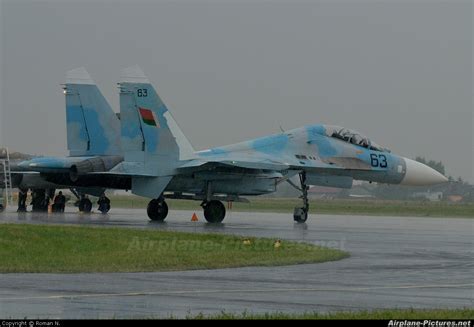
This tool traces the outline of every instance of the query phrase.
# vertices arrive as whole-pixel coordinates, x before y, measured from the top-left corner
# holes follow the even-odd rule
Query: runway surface
[[[346,216],[328,215],[312,215],[306,224],[294,224],[290,214],[230,212],[223,225],[215,226],[205,223],[202,213],[198,211],[199,223],[190,222],[192,211],[171,211],[165,224],[149,223],[144,209],[112,209],[110,215],[104,217],[98,214],[85,215],[69,212],[62,215],[19,214],[10,212],[0,214],[0,225],[5,222],[26,223],[60,223],[199,232],[222,233],[299,240],[342,249],[351,253],[351,257],[337,262],[278,267],[257,267],[177,272],[144,273],[56,274],[0,274],[0,318],[136,318],[181,317],[198,313],[241,312],[262,312],[283,311],[287,312],[357,310],[384,308],[458,308],[474,306],[474,219]]]

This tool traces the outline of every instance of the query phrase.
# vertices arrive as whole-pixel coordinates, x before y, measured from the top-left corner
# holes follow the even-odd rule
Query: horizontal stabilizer
[[[135,195],[151,198],[158,198],[163,192],[171,180],[173,176],[162,176],[158,177],[132,177],[132,190]]]

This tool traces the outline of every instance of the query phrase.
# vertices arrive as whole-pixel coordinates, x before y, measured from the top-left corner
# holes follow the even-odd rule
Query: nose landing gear
[[[294,216],[294,221],[298,223],[303,223],[307,221],[309,209],[308,192],[309,187],[306,184],[306,174],[304,171],[299,174],[302,195],[301,197],[303,201],[303,207],[296,207],[294,210],[293,218]]]

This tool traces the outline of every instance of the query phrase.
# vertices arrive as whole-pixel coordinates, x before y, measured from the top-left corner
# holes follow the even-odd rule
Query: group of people
[[[32,198],[31,203],[33,212],[48,211],[49,203],[51,196],[42,190],[38,191],[34,189],[31,194]],[[67,200],[62,191],[59,191],[57,195],[54,198],[51,210],[54,212],[64,212]],[[27,202],[28,190],[24,190],[20,189],[18,196],[18,207],[17,212],[27,212]],[[99,206],[99,210],[104,213],[108,212],[110,208],[110,200],[103,193],[99,198],[97,202]],[[83,195],[81,198],[81,201],[88,200],[87,195]]]
[[[32,211],[35,212],[47,211],[49,206],[50,200],[50,194],[46,194],[46,192],[42,190],[33,190],[31,193],[32,199],[30,204],[32,205]],[[60,190],[57,196],[55,196],[53,201],[52,210],[54,212],[64,212],[66,202],[66,198]],[[27,212],[27,202],[28,190],[20,189],[18,196],[18,207],[17,212]]]

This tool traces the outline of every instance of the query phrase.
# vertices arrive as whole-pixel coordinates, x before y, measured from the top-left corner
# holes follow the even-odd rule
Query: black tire
[[[88,199],[81,199],[79,203],[79,211],[82,212],[86,213],[90,213],[92,209],[92,202]]]
[[[221,202],[216,200],[213,200],[203,205],[205,219],[210,223],[218,223],[222,222],[225,217],[226,211],[225,207]]]
[[[147,207],[147,213],[149,218],[153,221],[164,221],[167,216],[168,212],[168,206],[166,202],[164,201],[160,201],[156,199],[152,199],[149,203]]]
[[[295,208],[294,213],[294,221],[298,223],[303,223],[307,221],[308,215],[307,211],[303,208]]]
[[[111,207],[110,204],[106,203],[107,204],[100,205],[98,209],[102,214],[107,214],[109,211]]]
[[[3,204],[0,204],[0,212],[3,212],[5,208],[4,208]]]

